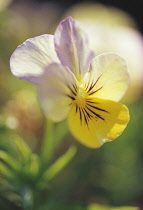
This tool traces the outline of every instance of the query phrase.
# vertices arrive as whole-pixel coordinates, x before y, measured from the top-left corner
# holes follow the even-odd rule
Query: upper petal
[[[49,65],[41,78],[39,86],[39,95],[41,102],[43,108],[48,118],[56,122],[64,120],[66,118],[69,111],[71,102],[73,101],[77,91],[78,83],[75,77],[72,72],[65,67],[59,64],[55,63],[54,63],[50,65]]]
[[[120,135],[121,135],[124,130],[126,127],[129,121],[129,115],[128,108],[120,103],[109,100],[101,99],[93,97],[89,99],[87,98],[85,107],[77,107],[74,103],[69,113],[68,120],[68,122],[69,128],[74,137],[87,147],[93,148],[97,148],[101,146],[106,142],[112,141]]]
[[[55,38],[55,48],[59,58],[62,64],[69,67],[70,70],[78,77],[79,75],[83,75],[88,71],[90,62],[94,55],[92,51],[89,48],[87,39],[86,35],[82,29],[81,30],[80,25],[78,21],[74,20],[70,17],[68,17],[68,18],[60,23],[56,31],[54,36]]]
[[[87,91],[90,96],[94,96],[99,98],[108,99],[116,101],[118,101],[123,97],[127,90],[129,86],[129,74],[128,74],[126,62],[118,55],[114,53],[105,53],[95,57],[92,61],[90,70],[86,74],[84,78],[84,85]]]
[[[39,78],[44,71],[45,71],[45,67],[52,62],[60,62],[55,51],[54,44],[54,40],[53,35],[45,35],[47,34],[26,40],[23,44],[19,45],[12,55],[10,59],[10,65],[12,73],[17,77],[21,79],[27,80],[34,83],[39,83]]]

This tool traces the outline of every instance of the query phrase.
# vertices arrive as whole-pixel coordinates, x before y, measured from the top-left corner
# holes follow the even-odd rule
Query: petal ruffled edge
[[[19,45],[12,55],[10,59],[10,67],[13,74],[20,79],[29,81],[35,83],[39,83],[39,77],[44,73],[45,69],[50,63],[55,62],[59,63],[60,62],[55,51],[54,43],[54,39],[53,35],[50,35],[46,34],[44,35],[38,36],[34,38],[31,38],[25,41],[23,44]]]

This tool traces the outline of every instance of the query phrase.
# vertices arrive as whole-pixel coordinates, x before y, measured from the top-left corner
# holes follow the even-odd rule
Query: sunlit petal
[[[69,114],[68,119],[69,128],[74,137],[78,139],[80,142],[88,147],[92,148],[96,148],[100,147],[103,143],[111,141],[118,137],[123,132],[126,127],[129,120],[129,114],[128,110],[126,106],[114,101],[90,97],[86,99],[86,105],[83,107],[77,107],[74,103],[71,109]]]
[[[56,122],[63,120],[67,117],[68,111],[69,111],[71,102],[74,100],[74,95],[76,95],[76,94],[78,83],[75,77],[72,72],[63,66],[59,64],[54,63],[50,65],[49,65],[45,73],[42,77],[40,81],[39,88],[39,95],[42,105],[43,108],[49,119],[50,119]]]
[[[13,74],[17,77],[21,79],[27,80],[34,83],[38,83],[39,82],[39,78],[44,71],[45,71],[45,67],[52,62],[60,62],[56,54],[54,47],[54,40],[53,35],[43,35],[38,37],[27,39],[24,43],[17,47],[17,48],[12,55],[10,61],[10,66]]]
[[[109,99],[111,100],[118,101],[123,97],[127,90],[129,85],[129,75],[128,75],[126,62],[118,55],[114,53],[105,53],[98,56],[97,56],[92,60],[91,65],[90,71],[86,73],[84,80],[84,85],[89,95],[105,99]]]
[[[63,65],[68,66],[71,71],[78,77],[79,75],[83,75],[87,72],[89,68],[89,64],[94,55],[93,56],[93,52],[89,49],[87,38],[84,32],[80,27],[80,25],[78,21],[74,20],[70,17],[67,18],[67,19],[61,22],[56,31],[54,36],[55,38],[55,47],[60,60]]]

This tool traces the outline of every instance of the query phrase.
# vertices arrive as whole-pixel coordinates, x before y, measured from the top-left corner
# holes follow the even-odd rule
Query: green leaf
[[[19,170],[20,168],[20,163],[11,155],[6,152],[1,150],[0,153],[0,159],[1,159],[8,165],[13,169],[15,170]]]
[[[13,179],[14,175],[12,171],[5,165],[5,163],[0,162],[0,174],[6,178],[9,179]]]
[[[110,210],[110,207],[102,205],[94,204],[92,204],[88,206],[87,210]]]
[[[38,155],[37,155],[33,153],[31,156],[31,165],[30,170],[31,174],[36,175],[38,174],[39,170],[39,159]]]
[[[76,152],[76,148],[77,147],[74,146],[70,147],[66,153],[65,153],[60,157],[47,169],[43,175],[42,179],[45,180],[50,180],[66,166],[71,160],[74,156]]]
[[[13,140],[15,144],[18,151],[18,154],[22,161],[27,162],[30,156],[31,156],[31,152],[32,153],[30,148],[23,139],[18,136],[14,136]]]
[[[13,185],[13,182],[9,181],[3,177],[0,177],[0,184],[1,188],[0,186],[0,192],[3,192],[8,190],[11,191],[15,191],[15,189]]]
[[[53,210],[51,209],[58,210],[87,210],[86,206],[84,207],[78,204],[70,204],[72,203],[68,204],[66,204],[56,203],[56,201],[54,207],[49,207],[48,204],[41,207],[40,206],[40,210],[46,210],[48,209]]]
[[[32,176],[34,178],[35,176],[36,178],[39,173],[39,161],[40,163],[38,155],[34,153],[32,154],[31,155],[28,161],[25,165],[23,169],[24,174],[27,174],[27,176]]]
[[[127,206],[119,207],[112,207],[96,204],[92,204],[88,206],[87,210],[139,210],[139,208],[137,207],[131,207]]]
[[[139,210],[139,208],[137,207],[131,207],[125,206],[123,207],[112,207],[111,210]]]

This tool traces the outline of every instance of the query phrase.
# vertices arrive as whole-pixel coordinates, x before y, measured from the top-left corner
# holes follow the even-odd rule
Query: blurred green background
[[[126,130],[119,138],[112,142],[104,145],[100,148],[96,150],[89,149],[81,145],[68,133],[64,133],[63,138],[56,146],[56,150],[50,161],[50,165],[74,144],[78,148],[75,155],[66,167],[62,170],[42,189],[37,197],[37,201],[40,205],[40,210],[52,209],[53,210],[59,209],[66,210],[74,209],[79,210],[100,210],[100,206],[93,206],[96,204],[100,204],[104,206],[102,209],[108,209],[106,206],[137,206],[143,209],[143,119],[143,101],[142,86],[140,90],[134,89],[136,95],[140,91],[139,97],[127,104],[130,110],[131,120]],[[38,1],[31,0],[27,1],[0,0],[0,94],[0,150],[5,151],[9,154],[18,159],[24,148],[21,142],[19,154],[14,152],[16,151],[14,140],[18,134],[34,153],[38,156],[44,134],[45,124],[45,119],[40,107],[37,97],[37,90],[35,86],[25,81],[21,81],[14,77],[10,71],[9,60],[11,55],[18,45],[25,41],[26,39],[46,33],[53,34],[57,25],[66,13],[68,9],[76,3],[75,1]],[[1,184],[0,189],[0,210],[22,210],[19,192],[13,190],[9,185],[3,176],[0,171]],[[129,13],[138,26],[137,30],[141,33],[143,29],[140,24],[140,8],[136,6],[138,2],[130,3],[127,11],[127,1],[124,1],[123,8]],[[27,184],[34,186],[37,179],[30,174],[30,179],[24,178],[29,176],[21,172],[21,177],[12,184],[17,183],[17,186],[27,186]],[[118,1],[108,1],[108,5],[121,7]],[[56,129],[66,130],[65,122]],[[98,1],[98,3],[107,3],[104,1]],[[24,171],[29,169],[24,169],[24,165],[22,165]],[[18,175],[12,179],[17,179]],[[133,6],[135,10],[133,14]],[[30,170],[36,170],[34,165],[35,168]]]

